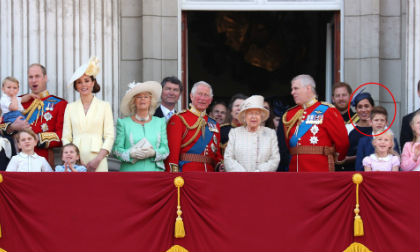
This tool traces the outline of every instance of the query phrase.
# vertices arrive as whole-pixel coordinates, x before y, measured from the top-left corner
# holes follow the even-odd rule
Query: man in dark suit
[[[171,116],[176,113],[175,107],[181,94],[183,90],[183,86],[181,81],[176,77],[172,76],[170,77],[166,77],[162,80],[161,85],[162,85],[161,104],[156,110],[154,116],[160,117],[164,117],[168,121]]]
[[[412,130],[410,126],[410,123],[415,113],[420,110],[420,109],[418,110],[413,112],[403,117],[402,124],[402,126],[400,136],[400,145],[403,150],[403,148],[405,143],[413,140],[413,134]],[[420,98],[420,80],[417,87],[418,95]]]

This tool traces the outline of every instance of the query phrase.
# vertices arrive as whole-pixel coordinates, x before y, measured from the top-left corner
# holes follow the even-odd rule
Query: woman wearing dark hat
[[[370,118],[371,112],[374,106],[374,102],[370,94],[362,91],[355,95],[351,103],[351,105],[355,107],[359,120],[355,125],[358,130],[352,129],[349,134],[349,138],[350,146],[344,164],[336,166],[337,171],[355,171],[355,164],[358,142],[364,135],[358,132],[359,131],[367,135],[372,135],[372,130]]]
[[[277,170],[280,159],[276,133],[273,129],[261,126],[261,122],[267,120],[269,115],[269,111],[263,107],[264,97],[258,95],[254,95],[245,100],[242,104],[238,117],[243,126],[232,129],[229,134],[229,141],[224,156],[225,171],[231,172],[254,172],[275,171]]]
[[[89,62],[79,67],[73,75],[69,83],[80,95],[80,99],[67,105],[64,116],[64,120],[62,140],[63,144],[74,143],[79,149],[81,162],[85,164],[88,171],[108,172],[107,156],[111,151],[114,140],[114,128],[112,111],[109,103],[96,98],[94,94],[100,92],[100,87],[96,80],[96,76],[100,71],[97,58],[92,56]]]
[[[159,82],[149,81],[143,83],[133,83],[129,84],[129,89],[121,101],[120,109],[123,115],[128,116],[117,121],[117,134],[113,150],[114,155],[122,162],[120,171],[164,171],[165,169],[163,162],[169,154],[166,126],[166,119],[153,116],[161,96],[162,88]]]

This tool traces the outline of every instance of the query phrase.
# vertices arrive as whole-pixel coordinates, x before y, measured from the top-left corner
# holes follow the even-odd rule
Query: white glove
[[[134,159],[143,159],[145,158],[145,154],[143,150],[141,148],[137,148],[135,147],[130,150],[130,157]]]
[[[154,147],[148,147],[150,148],[146,148],[142,149],[144,152],[146,156],[145,158],[147,158],[154,157],[156,153],[154,149],[152,148]]]

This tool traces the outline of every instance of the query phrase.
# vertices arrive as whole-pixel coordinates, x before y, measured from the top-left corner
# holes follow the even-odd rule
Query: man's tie
[[[166,121],[168,121],[174,113],[171,111],[167,114],[166,119]]]

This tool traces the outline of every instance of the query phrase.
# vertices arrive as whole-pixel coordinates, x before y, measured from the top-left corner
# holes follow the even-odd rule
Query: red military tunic
[[[315,152],[325,147],[335,147],[335,153],[338,153],[338,160],[342,160],[345,158],[349,144],[347,132],[340,113],[332,104],[322,103],[328,106],[329,106],[323,114],[320,112],[318,107],[322,102],[317,101],[305,109],[303,106],[296,106],[288,110],[283,117],[283,121],[286,135],[286,143],[292,155],[290,164],[289,171],[304,171],[313,172],[333,170],[333,167],[329,166],[327,154],[298,154],[301,153]],[[305,134],[298,139],[296,147],[290,146],[290,140],[298,129],[297,126],[302,127],[301,122],[305,120],[310,125],[312,124]],[[310,116],[313,111],[315,115],[321,116]],[[298,149],[303,152],[294,153]],[[318,110],[314,112],[315,108]]]
[[[39,145],[35,148],[35,152],[39,155],[45,157],[51,165],[54,162],[52,152],[49,153],[49,149],[62,146],[62,142],[61,141],[65,109],[67,105],[67,101],[61,98],[49,94],[47,90],[40,94],[41,100],[33,99],[21,104],[25,110],[25,116],[32,129],[39,137]]]
[[[183,111],[171,117],[167,125],[168,146],[169,146],[170,153],[165,162],[165,166],[167,171],[175,172],[180,171],[206,171],[210,172],[214,171],[216,166],[222,162],[222,156],[220,152],[220,128],[216,121],[203,113],[200,118],[200,112],[192,108],[189,110]],[[204,138],[202,129],[205,131]],[[190,155],[190,157],[186,157],[185,154]]]

